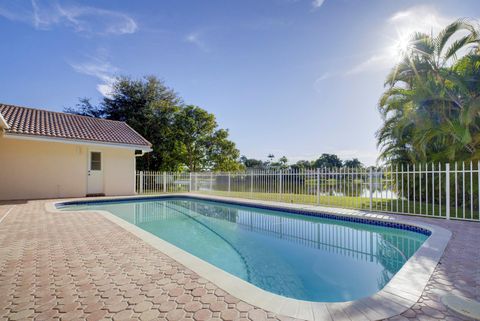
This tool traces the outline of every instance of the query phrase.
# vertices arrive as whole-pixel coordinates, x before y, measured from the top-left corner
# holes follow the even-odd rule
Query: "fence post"
[[[253,171],[250,171],[250,193],[253,194]]]
[[[283,191],[283,171],[281,170],[279,170],[279,192],[280,196],[282,195]]]
[[[228,193],[232,192],[231,191],[231,174],[232,173],[228,172]]]
[[[196,172],[194,172],[194,191],[197,192],[198,190],[198,173]]]
[[[316,168],[316,189],[317,201],[317,205],[320,205],[320,168]]]
[[[144,172],[142,171],[140,171],[140,177],[139,181],[140,179],[139,185],[140,183],[139,189],[139,193],[142,194],[143,194],[144,184]]]
[[[167,181],[166,172],[163,172],[163,192],[166,193],[167,191]]]
[[[370,201],[370,211],[372,211],[373,207],[373,174],[372,167],[370,167],[369,174],[369,183]]]
[[[450,164],[448,163],[447,162],[445,172],[446,170],[446,188],[445,192],[446,202],[446,219],[449,220],[450,220]],[[473,184],[472,181],[471,184]]]
[[[189,192],[193,191],[192,190],[192,174],[190,171],[189,176]]]

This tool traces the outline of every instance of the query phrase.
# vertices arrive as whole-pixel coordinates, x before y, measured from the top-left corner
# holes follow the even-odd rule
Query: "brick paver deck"
[[[129,319],[152,320],[248,320],[283,320],[287,319],[242,302],[145,243],[99,214],[91,213],[47,213],[44,206],[45,201],[0,203],[0,221],[7,212],[8,214],[0,223],[0,320],[19,320],[24,319],[47,320],[51,319],[74,320],[124,320]],[[424,219],[418,219],[437,224],[452,230],[453,237],[418,303],[394,320],[468,320],[448,310],[439,299],[444,292],[456,293],[480,301],[480,223]]]

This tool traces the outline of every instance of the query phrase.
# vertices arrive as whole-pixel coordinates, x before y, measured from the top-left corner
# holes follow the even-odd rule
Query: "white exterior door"
[[[103,187],[103,164],[102,153],[98,151],[89,151],[88,159],[87,190],[87,194],[101,194],[104,192]]]

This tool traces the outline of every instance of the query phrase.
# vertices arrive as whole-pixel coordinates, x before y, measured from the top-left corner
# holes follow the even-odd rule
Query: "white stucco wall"
[[[0,136],[0,200],[31,199],[73,197],[84,197],[87,192],[87,167],[89,146],[49,142],[20,140],[7,138]],[[126,149],[94,146],[90,147],[102,152],[103,158],[103,169],[104,191],[105,195],[134,195],[135,158],[134,150]]]

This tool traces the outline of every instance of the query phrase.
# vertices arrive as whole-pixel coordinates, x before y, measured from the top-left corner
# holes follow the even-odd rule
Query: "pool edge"
[[[386,214],[363,211],[329,208],[314,206],[242,199],[190,193],[155,195],[157,198],[176,196],[190,197],[208,200],[214,200],[253,206],[257,205],[267,206],[273,209],[297,210],[365,218],[369,220],[394,222],[429,230],[431,234],[418,250],[404,265],[387,284],[384,288],[371,296],[353,301],[334,303],[311,302],[288,298],[268,292],[253,285],[216,267],[173,245],[106,211],[91,210],[87,212],[96,212],[138,237],[147,243],[239,299],[258,307],[281,315],[308,320],[336,320],[348,318],[353,320],[358,319],[378,320],[395,316],[407,310],[417,302],[440,259],[446,247],[451,236],[451,232],[436,225],[413,221],[407,218],[392,217]],[[49,202],[45,206],[47,211],[65,213],[56,208],[56,204],[65,203],[72,201],[95,201],[95,199],[77,199]],[[116,197],[100,198],[104,200],[134,199],[138,198],[145,199],[153,196],[135,196],[133,197]]]

